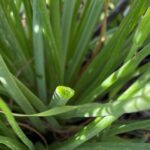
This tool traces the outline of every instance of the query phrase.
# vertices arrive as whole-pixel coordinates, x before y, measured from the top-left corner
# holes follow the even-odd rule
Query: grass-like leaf
[[[150,17],[150,4],[149,0],[135,1],[124,0],[120,1],[116,0],[111,1],[107,0],[22,0],[0,0],[0,98],[0,134],[0,149],[5,150],[12,149],[17,150],[24,149],[36,150],[54,149],[58,150],[95,149],[113,150],[122,149],[136,149],[137,147],[133,145],[135,141],[140,149],[146,150],[150,149],[148,144],[144,144],[142,138],[126,139],[117,135],[121,133],[126,134],[131,131],[139,129],[150,130],[149,120],[141,121],[127,121],[121,122],[120,117],[127,113],[134,113],[144,111],[150,109],[150,64],[149,60],[150,50],[149,29],[150,25],[149,21]],[[42,139],[34,138],[36,134]],[[21,127],[24,128],[23,132]],[[34,144],[30,141],[34,141]]]
[[[18,87],[16,83],[11,74],[7,68],[1,56],[0,57],[0,78],[1,83],[5,89],[7,89],[8,92],[20,106],[24,112],[29,113],[34,113],[36,112],[28,100],[21,91]],[[35,126],[41,130],[42,129],[42,125],[39,119],[38,118],[34,119],[31,118],[31,119]],[[40,124],[40,129],[39,127]]]
[[[75,90],[80,91],[86,88],[86,91],[81,94],[84,95],[88,95],[88,93],[89,93],[99,85],[100,85],[102,81],[116,69],[121,61],[121,48],[123,45],[128,35],[131,33],[135,26],[141,15],[146,9],[146,4],[147,6],[149,2],[147,1],[142,2],[138,1],[133,3],[131,9],[130,8],[130,13],[126,16],[122,22],[122,23],[117,31],[106,46],[103,48],[102,52],[98,54],[92,63],[91,63],[83,74],[81,78],[77,84],[75,88]],[[85,79],[88,78],[88,81]],[[96,78],[96,80],[93,79]],[[90,86],[87,85],[91,84],[90,85]],[[111,53],[110,51],[111,48]],[[133,19],[134,17],[134,21]],[[129,27],[130,25],[130,29]],[[113,48],[112,46],[113,44]]]
[[[150,147],[150,145],[148,144],[140,143],[142,144],[136,143],[113,143],[115,142],[111,143],[107,142],[105,143],[88,143],[83,146],[82,145],[79,149],[78,147],[77,150],[86,150],[84,149],[89,150],[91,149],[96,150],[100,150],[98,149],[105,150],[110,150],[111,147],[111,150],[121,150],[119,149],[126,150],[136,150],[138,146],[138,148],[144,150],[148,150]],[[135,146],[136,144],[136,148]]]
[[[45,66],[44,68],[45,60],[44,58],[45,54],[44,45],[43,36],[42,29],[43,31],[42,16],[42,12],[40,10],[40,1],[38,0],[33,0],[33,44],[34,52],[35,70],[37,85],[38,94],[41,99],[46,102],[47,100],[46,80],[45,71]]]
[[[16,134],[17,134],[20,139],[30,150],[34,150],[34,147],[32,143],[26,136],[18,125],[13,116],[11,112],[8,107],[2,99],[0,99],[0,107],[1,109],[4,113],[7,119],[7,120],[13,129]]]
[[[12,150],[27,150],[27,148],[22,144],[16,140],[13,139],[8,137],[2,136],[0,136],[0,143],[5,145]]]

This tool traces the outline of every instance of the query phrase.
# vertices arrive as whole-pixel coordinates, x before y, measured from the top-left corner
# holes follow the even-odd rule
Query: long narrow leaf
[[[24,112],[29,113],[34,113],[36,112],[28,100],[20,90],[17,85],[16,83],[4,62],[1,56],[0,57],[0,74],[1,82],[4,88],[7,89],[8,92],[12,97],[18,104],[21,107]],[[38,128],[39,128],[39,130],[43,130],[43,126],[40,121],[40,119],[36,118],[36,119],[31,118],[32,121],[34,125]],[[40,124],[40,128],[39,127]]]
[[[34,150],[34,147],[32,143],[26,136],[18,125],[13,116],[11,112],[5,103],[1,98],[0,100],[0,107],[3,111],[9,123],[12,127],[14,131],[18,136],[23,143],[31,150]]]
[[[143,143],[139,144],[141,143],[118,143],[112,142],[114,143],[107,142],[103,143],[89,143],[85,144],[79,148],[75,149],[78,150],[92,150],[90,149],[97,150],[110,150],[111,147],[111,150],[137,150],[137,148],[138,146],[138,149],[143,150],[149,150],[150,148],[150,144]]]
[[[27,148],[22,144],[20,142],[8,137],[2,136],[0,136],[0,143],[5,145],[12,150],[27,150]]]
[[[75,90],[80,91],[86,88],[86,94],[90,92],[92,90],[97,86],[100,85],[103,80],[115,70],[121,62],[119,58],[120,58],[122,52],[121,49],[127,37],[132,31],[134,28],[140,17],[144,12],[149,5],[149,1],[146,0],[142,1],[134,2],[130,10],[130,12],[125,18],[117,31],[106,46],[103,48],[102,52],[100,52],[94,60],[88,67],[86,71],[84,73],[81,78],[77,83]],[[86,80],[88,77],[88,81]],[[96,80],[93,79],[96,78]],[[87,85],[91,84],[90,85],[90,86]],[[133,20],[134,17],[134,22]]]
[[[73,58],[72,58],[71,62],[69,62],[67,75],[66,78],[67,82],[69,83],[77,74],[79,70],[79,68],[85,55],[87,51],[88,43],[89,42],[91,37],[96,23],[99,17],[100,13],[101,12],[104,1],[94,0],[96,1],[91,1],[91,6],[88,11],[90,12],[85,15],[87,15],[84,19],[87,19],[85,20],[84,20],[84,24],[81,25],[81,28],[84,30],[81,30],[82,33],[80,37],[76,37],[79,38],[78,41],[77,45],[75,46]]]
[[[37,85],[38,94],[41,99],[46,102],[47,100],[47,89],[46,85],[45,68],[45,62],[44,58],[45,55],[44,44],[42,31],[42,27],[43,27],[41,23],[42,21],[42,13],[40,9],[40,0],[33,0],[33,40],[34,56],[35,66],[35,70]]]
[[[116,82],[119,80],[124,80],[122,79],[129,77],[127,76],[131,76],[131,75],[138,66],[143,59],[150,54],[150,44],[149,44],[145,47],[138,53],[137,54],[134,58],[130,60],[126,63],[120,68],[115,72],[114,72],[107,78],[98,86],[90,91],[89,93],[87,92],[81,96],[80,96],[78,101],[76,101],[76,103],[79,102],[80,104],[84,104],[83,103],[92,101],[102,94],[105,91],[110,87]]]
[[[141,22],[138,27],[133,39],[133,45],[126,59],[127,60],[129,60],[140,46],[142,46],[143,43],[146,39],[149,34],[149,32],[150,24],[148,20],[150,19],[150,8],[148,8],[148,9],[143,17]]]

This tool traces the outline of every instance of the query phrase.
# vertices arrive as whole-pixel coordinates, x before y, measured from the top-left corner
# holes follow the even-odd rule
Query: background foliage
[[[148,132],[150,128],[150,119],[125,121],[121,121],[121,116],[125,116],[124,114],[144,111],[150,109],[150,65],[149,61],[150,49],[149,31],[150,27],[150,4],[149,0],[135,0],[131,1],[127,0],[73,0],[1,0],[0,3],[0,106],[1,111],[0,116],[0,149],[6,150],[10,149],[15,150],[43,150],[47,149],[66,150],[86,150],[90,149],[113,150],[133,150],[138,148],[144,150],[150,149],[150,145],[146,143],[147,136],[129,138],[125,138],[119,134],[127,135],[135,130],[139,131],[143,130]]]

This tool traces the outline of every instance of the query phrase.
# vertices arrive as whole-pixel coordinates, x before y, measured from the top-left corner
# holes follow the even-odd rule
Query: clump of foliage
[[[123,14],[112,20],[114,21],[107,20],[107,16],[113,12],[111,9],[117,0],[111,2],[108,0],[87,0],[83,1],[79,0],[1,0],[0,3],[0,106],[1,111],[0,116],[0,149],[6,150],[10,149],[15,150],[43,150],[47,149],[60,150],[86,150],[90,149],[99,150],[123,150],[138,149],[146,150],[150,149],[150,145],[145,143],[145,140],[137,137],[133,140],[120,137],[119,134],[141,129],[150,130],[150,120],[142,120],[127,122],[121,122],[119,118],[126,113],[131,113],[143,111],[150,109],[150,63],[144,61],[150,54],[150,42],[149,37],[150,21],[150,4],[149,0],[135,0],[129,3]]]

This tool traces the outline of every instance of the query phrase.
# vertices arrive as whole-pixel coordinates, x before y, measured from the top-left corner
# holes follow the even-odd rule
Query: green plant
[[[150,42],[149,38],[150,18],[150,2],[146,0],[139,1],[135,0],[131,2],[129,10],[118,26],[115,20],[111,27],[107,25],[106,17],[107,17],[109,0],[89,0],[83,1],[75,0],[2,0],[0,2],[0,107],[1,111],[0,118],[0,149],[6,150],[10,149],[15,150],[43,150],[47,149],[66,150],[71,150],[75,149],[79,150],[98,149],[105,150],[136,149],[137,145],[141,150],[146,150],[150,149],[150,145],[139,139],[132,140],[120,138],[118,134],[140,129],[150,130],[150,120],[146,120],[120,123],[119,117],[126,113],[130,113],[142,111],[150,109],[150,62],[142,63],[144,59],[150,55]],[[99,36],[93,36],[96,28],[101,22],[101,31]],[[33,140],[34,135],[40,139]],[[86,57],[88,53],[92,56],[90,58]]]

